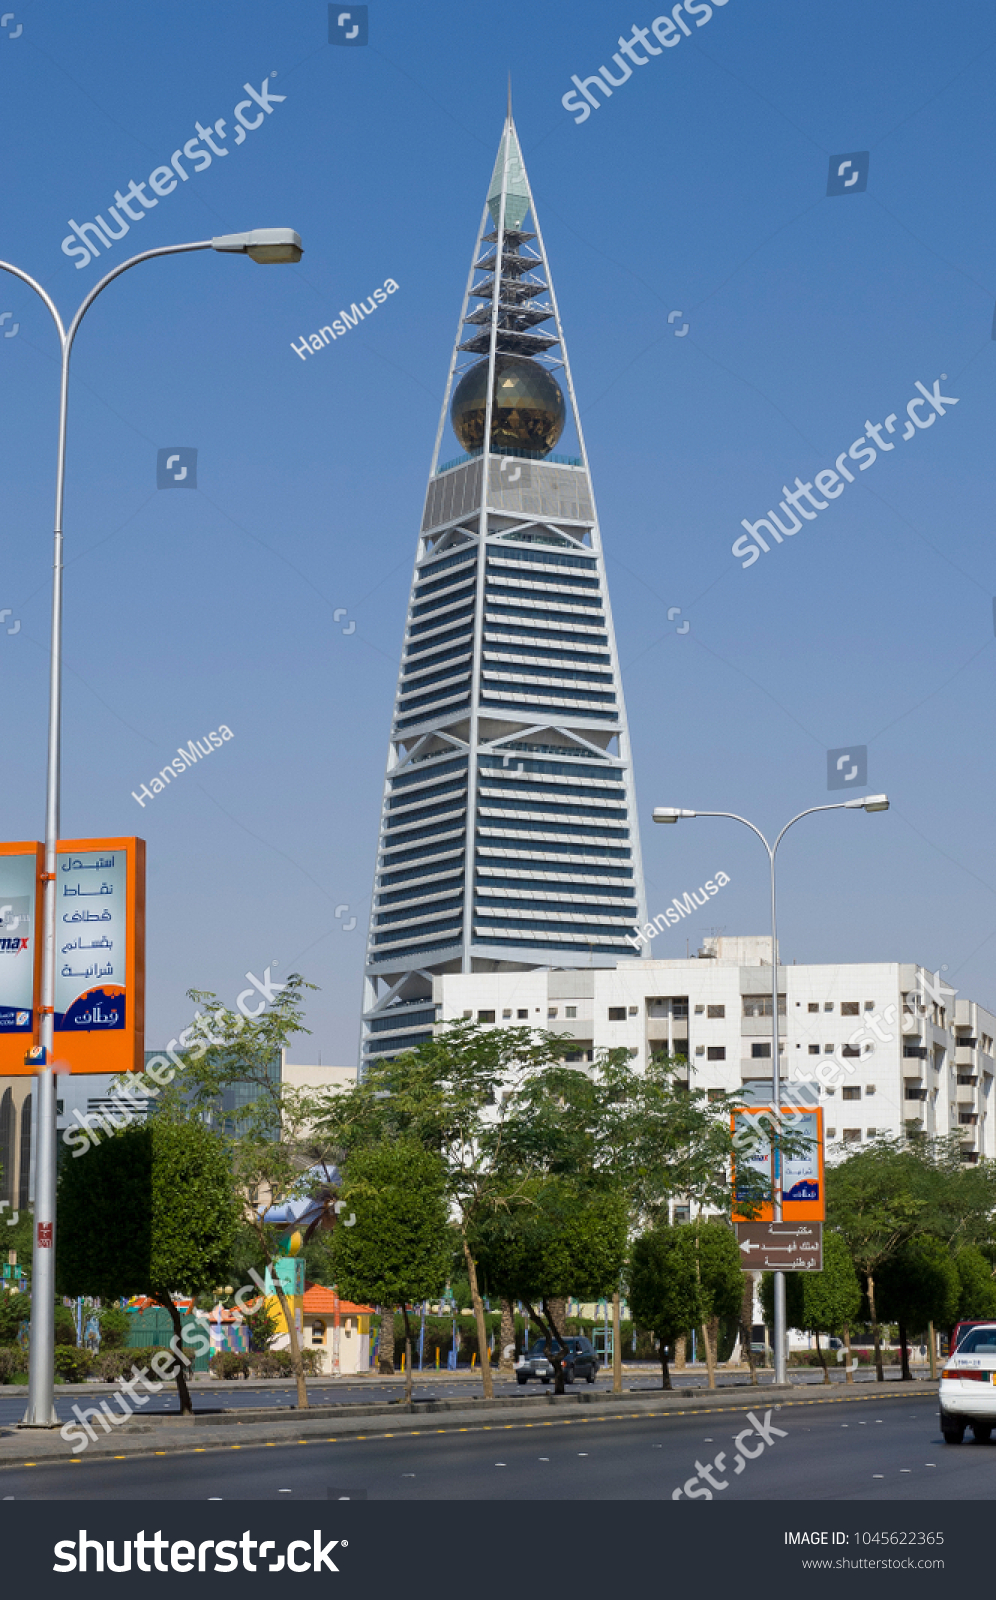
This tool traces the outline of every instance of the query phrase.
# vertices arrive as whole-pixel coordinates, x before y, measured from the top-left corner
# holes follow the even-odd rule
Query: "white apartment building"
[[[877,1134],[897,1135],[911,1122],[933,1135],[959,1134],[966,1162],[996,1156],[996,1132],[992,1111],[996,1017],[975,1001],[962,998],[937,974],[911,962],[778,966],[780,1065],[783,1083],[810,1083],[823,1108],[828,1151],[863,1144]],[[656,1053],[684,1056],[693,1086],[741,1092],[750,1103],[767,1104],[771,1093],[771,996],[770,940],[764,937],[708,938],[696,958],[673,960],[633,959],[602,967],[432,975],[435,1025],[463,1018],[497,1026],[531,1025],[564,1035],[566,1059],[590,1060],[601,1047],[625,1046],[641,1067]],[[390,1041],[392,1055],[408,1042],[396,1034]]]

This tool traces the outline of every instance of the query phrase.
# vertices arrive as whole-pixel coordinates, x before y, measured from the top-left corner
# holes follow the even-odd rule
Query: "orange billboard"
[[[24,1058],[29,1048],[38,1041],[41,958],[41,875],[43,868],[43,846],[36,842],[0,843],[0,1076],[20,1075],[33,1070],[24,1066]]]
[[[825,1192],[823,1110],[818,1107],[805,1110],[785,1104],[778,1113],[769,1107],[752,1107],[732,1113],[731,1127],[740,1165],[751,1169],[760,1178],[767,1193],[772,1193],[772,1151],[771,1132],[779,1124],[785,1133],[802,1141],[790,1156],[780,1150],[782,1185],[782,1219],[815,1222],[825,1221]],[[736,1159],[733,1171],[733,1221],[769,1222],[775,1217],[772,1200],[759,1205],[753,1218],[738,1210],[737,1201],[747,1199],[749,1191],[746,1185],[738,1185]]]
[[[53,1062],[81,1074],[116,1074],[144,1068],[145,906],[145,840],[130,837],[58,841],[56,863],[56,946]],[[34,979],[31,1034],[20,1033],[16,1060],[13,1048],[3,1058],[4,1075],[31,1075],[36,1068],[23,1060],[30,1045],[38,1042],[40,994],[40,957]],[[0,846],[0,851],[36,851],[35,925],[40,924],[43,850],[41,846]],[[0,1045],[15,1043],[1,1031],[8,1007],[0,991]],[[0,852],[0,875],[7,864]]]

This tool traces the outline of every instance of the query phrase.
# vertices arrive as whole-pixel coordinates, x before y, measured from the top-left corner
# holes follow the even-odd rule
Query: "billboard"
[[[80,1074],[121,1073],[144,1068],[145,892],[145,840],[130,838],[59,840],[56,859],[56,947],[53,1060]],[[2,1059],[4,1075],[30,1075],[35,1069],[23,1061],[29,1046],[38,1041],[40,990],[40,951],[33,974],[33,1003],[27,1006],[34,1030],[6,1040],[2,1018],[8,1013],[23,1015],[24,1005],[16,1012],[0,987],[0,1049],[12,1045]],[[41,918],[42,845],[0,846],[0,882],[11,886],[0,901],[13,903],[14,868],[7,868],[13,851],[29,852],[34,877],[32,938]],[[0,942],[0,986],[4,981],[3,946]],[[15,993],[12,971],[10,994]]]
[[[0,1077],[24,1073],[24,1057],[28,1049],[37,1042],[39,1017],[35,999],[40,993],[41,949],[39,896],[43,863],[43,847],[35,842],[0,844]]]
[[[801,1111],[796,1106],[784,1106],[778,1114],[772,1108],[754,1107],[731,1114],[731,1127],[735,1142],[750,1127],[755,1137],[744,1149],[738,1160],[741,1167],[749,1167],[762,1178],[766,1194],[772,1191],[772,1148],[769,1130],[777,1119],[785,1131],[808,1141],[794,1156],[782,1156],[782,1220],[825,1221],[823,1108]],[[772,1200],[760,1205],[754,1218],[749,1218],[737,1210],[737,1200],[746,1198],[747,1189],[737,1184],[737,1164],[735,1160],[733,1176],[733,1221],[772,1221],[775,1214]]]

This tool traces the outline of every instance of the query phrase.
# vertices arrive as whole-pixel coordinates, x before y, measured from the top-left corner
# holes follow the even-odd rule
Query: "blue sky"
[[[457,313],[504,116],[506,72],[560,301],[597,494],[630,718],[651,912],[721,869],[732,879],[711,910],[727,933],[765,931],[765,856],[745,830],[716,820],[652,829],[654,803],[739,811],[771,831],[798,810],[827,801],[826,750],[853,742],[869,745],[869,789],[890,792],[892,812],[807,818],[783,846],[780,897],[782,957],[803,962],[906,960],[941,966],[959,992],[996,1005],[996,882],[992,823],[996,560],[992,548],[993,95],[996,27],[987,3],[731,0],[678,46],[647,62],[580,126],[560,104],[574,74],[587,78],[656,13],[607,3],[535,4],[502,53],[488,7],[371,3],[367,47],[333,48],[318,0],[69,5],[31,0],[0,33],[0,120],[7,157],[0,254],[37,276],[68,316],[99,275],[61,253],[69,219],[87,222],[220,117],[228,153],[160,199],[102,259],[107,267],[135,250],[256,226],[295,226],[307,249],[299,267],[266,268],[212,252],[143,265],[112,286],[87,317],[74,354],[66,506],[64,837],[140,833],[149,841],[148,1043],[164,1041],[189,1019],[188,986],[212,988],[231,1005],[248,969],[299,970],[319,986],[295,1060],[355,1059],[364,937],[391,707],[419,516]],[[43,818],[47,627],[57,383],[55,337],[40,301],[4,274],[0,350],[0,610],[5,838],[36,838]],[[943,374],[958,405],[876,462],[797,535],[744,570],[730,550],[742,528],[890,414]],[[367,323],[303,363],[290,345],[392,277],[400,287]],[[131,797],[177,750],[225,722],[236,737],[141,809]],[[198,449],[196,491],[156,491],[156,451],[174,444]],[[870,150],[867,191],[826,197],[830,156]],[[270,76],[273,111],[236,147],[232,110]],[[662,935],[653,954],[678,957],[707,924]]]

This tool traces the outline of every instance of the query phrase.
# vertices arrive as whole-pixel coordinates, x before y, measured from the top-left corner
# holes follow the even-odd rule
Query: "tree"
[[[919,1154],[902,1144],[879,1139],[827,1171],[827,1220],[844,1239],[856,1269],[864,1281],[873,1330],[877,1379],[884,1382],[879,1315],[876,1294],[876,1276],[887,1260],[913,1236],[930,1205],[922,1180],[926,1171]]]
[[[711,1322],[739,1317],[742,1298],[743,1278],[738,1245],[732,1229],[724,1223],[700,1221],[673,1227],[659,1225],[641,1236],[632,1245],[629,1272],[629,1303],[635,1322],[652,1330],[660,1341],[663,1387],[671,1388],[667,1348],[693,1326],[705,1331]]]
[[[672,1389],[667,1350],[699,1320],[698,1287],[693,1265],[682,1248],[682,1237],[687,1228],[660,1224],[637,1238],[633,1243],[630,1256],[628,1298],[631,1314],[635,1323],[650,1330],[658,1340],[662,1371],[662,1388]]]
[[[177,1360],[175,1374],[181,1413],[193,1410],[183,1368],[181,1316],[173,1295],[198,1293],[224,1282],[238,1214],[232,1173],[223,1141],[197,1120],[188,1119],[167,1104],[146,1124],[128,1127],[86,1151],[84,1158],[64,1162],[59,1179],[58,1201],[60,1224],[57,1234],[57,1282],[60,1293],[107,1299],[144,1293],[168,1311],[175,1330],[170,1346]],[[209,1348],[205,1335],[196,1334],[202,1354]]]
[[[576,1183],[562,1176],[533,1180],[521,1193],[519,1204],[512,1210],[493,1213],[481,1222],[470,1237],[482,1284],[505,1303],[521,1300],[546,1339],[558,1395],[565,1392],[563,1365],[565,1330],[556,1303],[572,1296],[589,1301],[612,1293],[618,1285],[626,1254],[627,1210],[624,1198],[612,1189]]]
[[[908,1332],[924,1332],[930,1323],[951,1326],[957,1318],[961,1282],[956,1264],[944,1242],[928,1235],[922,1235],[909,1240],[884,1262],[878,1275],[879,1307],[884,1316],[898,1323],[901,1352],[902,1380],[912,1381],[908,1351]]]
[[[861,1302],[861,1290],[851,1257],[843,1237],[831,1229],[825,1229],[823,1241],[823,1267],[819,1273],[798,1273],[791,1276],[802,1278],[802,1320],[799,1326],[815,1335],[817,1352],[821,1361],[825,1384],[830,1382],[825,1356],[820,1344],[820,1334],[836,1335],[842,1332],[858,1314]]]
[[[340,1292],[359,1303],[368,1300],[401,1307],[405,1328],[406,1366],[406,1400],[411,1403],[412,1385],[411,1329],[408,1313],[409,1304],[438,1296],[446,1283],[451,1256],[443,1162],[410,1138],[355,1151],[349,1158],[343,1198],[357,1219],[351,1228],[337,1230],[334,1243],[335,1269]]]
[[[978,1247],[969,1245],[958,1251],[954,1258],[954,1263],[959,1279],[958,1319],[996,1319],[996,1284],[993,1279],[991,1265]]]
[[[857,1316],[861,1305],[861,1288],[844,1238],[832,1230],[825,1229],[823,1245],[823,1268],[820,1272],[794,1271],[786,1273],[786,1326],[814,1333],[825,1384],[830,1382],[824,1351],[820,1344],[820,1334],[837,1334]],[[762,1275],[760,1295],[766,1323],[770,1326],[774,1323],[774,1274],[769,1272]]]

